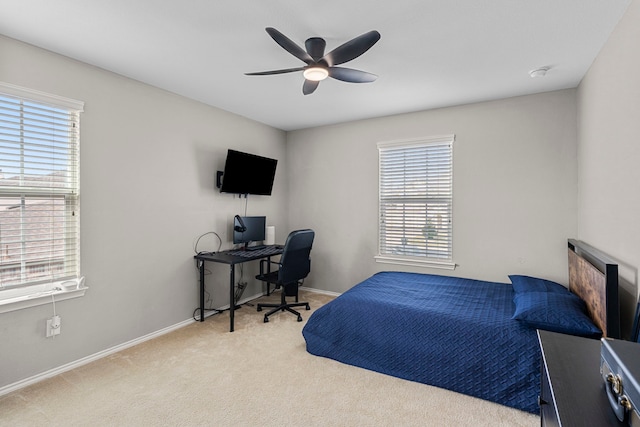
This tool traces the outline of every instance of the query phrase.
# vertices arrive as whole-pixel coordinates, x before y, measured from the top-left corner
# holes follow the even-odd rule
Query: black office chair
[[[269,304],[265,303],[257,305],[257,311],[262,311],[263,307],[274,308],[264,315],[264,322],[269,322],[269,316],[279,311],[288,311],[296,315],[298,321],[302,321],[301,314],[291,308],[305,306],[307,311],[311,309],[307,302],[298,302],[298,292],[299,282],[305,278],[310,273],[310,253],[315,234],[313,230],[309,229],[292,231],[287,238],[282,254],[278,262],[270,262],[279,266],[278,270],[273,272],[265,273],[264,263],[269,261],[263,260],[260,267],[261,274],[255,276],[259,280],[267,282],[267,286],[272,283],[281,288],[281,300],[280,304]],[[295,303],[287,303],[285,297],[295,296]]]

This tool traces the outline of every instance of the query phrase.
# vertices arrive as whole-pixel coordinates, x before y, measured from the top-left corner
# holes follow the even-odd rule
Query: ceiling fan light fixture
[[[323,80],[327,78],[329,74],[327,68],[319,66],[312,66],[307,68],[303,71],[303,75],[305,79],[313,81],[319,81]]]
[[[374,30],[361,35],[339,46],[328,53],[324,54],[326,44],[325,40],[319,37],[311,37],[305,41],[305,50],[283,34],[274,28],[267,26],[266,31],[274,41],[292,55],[304,62],[305,66],[261,72],[245,73],[246,75],[255,76],[276,75],[303,71],[304,80],[302,94],[309,95],[316,90],[320,82],[328,77],[338,80],[351,83],[366,83],[376,81],[377,75],[358,70],[336,66],[355,59],[370,49],[381,37],[379,32]]]

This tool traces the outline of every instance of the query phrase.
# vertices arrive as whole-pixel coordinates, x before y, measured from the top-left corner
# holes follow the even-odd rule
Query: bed
[[[537,398],[540,385],[540,357],[536,328],[597,338],[601,336],[617,337],[619,333],[619,319],[617,295],[617,266],[607,259],[603,263],[597,251],[581,241],[568,240],[570,291],[560,285],[542,279],[513,275],[509,284],[436,275],[396,272],[380,272],[365,280],[314,312],[303,329],[308,353],[401,378],[447,389],[534,413],[538,412]]]

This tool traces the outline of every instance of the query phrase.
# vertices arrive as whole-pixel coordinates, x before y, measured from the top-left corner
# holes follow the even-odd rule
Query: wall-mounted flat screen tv
[[[271,195],[277,163],[278,160],[251,154],[229,149],[226,158],[220,191],[224,193],[264,195]]]

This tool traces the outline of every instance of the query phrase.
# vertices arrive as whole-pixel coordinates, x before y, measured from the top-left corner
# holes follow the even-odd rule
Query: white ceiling
[[[580,81],[632,0],[396,0],[379,3],[365,0],[54,0],[0,0],[0,33],[11,37],[267,124],[285,130],[289,130],[575,87]],[[244,76],[248,72],[297,67],[305,64],[281,48],[265,33],[265,27],[274,27],[301,46],[309,36],[325,37],[328,51],[369,30],[379,30],[381,39],[371,50],[344,65],[379,75],[374,83],[353,84],[327,78],[312,95],[302,95],[302,73],[267,76]],[[544,66],[551,67],[545,78],[530,78],[529,71]]]

